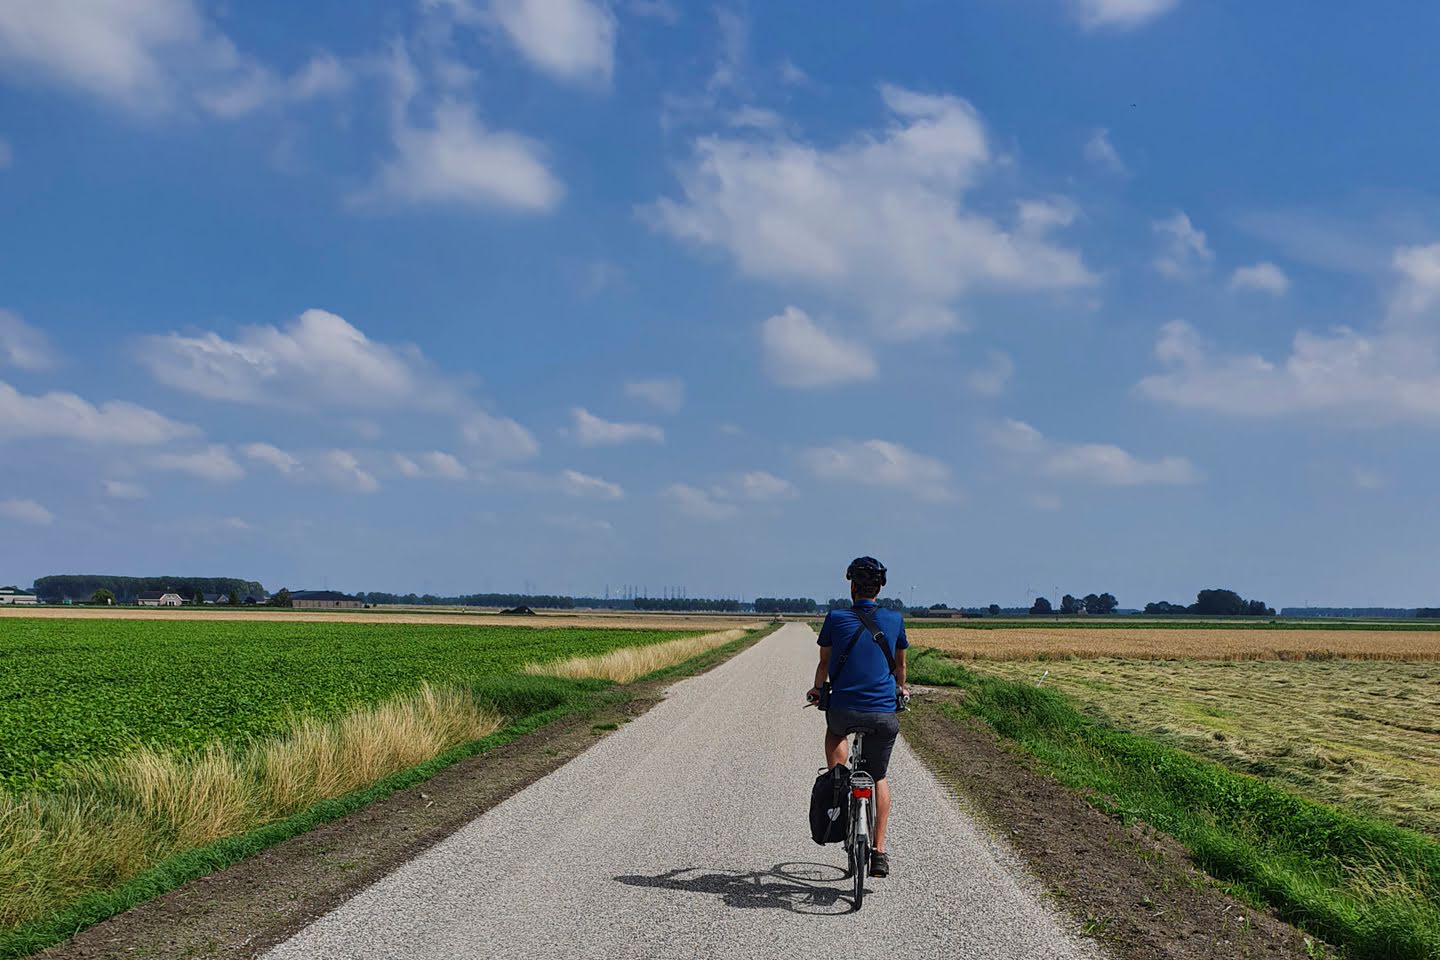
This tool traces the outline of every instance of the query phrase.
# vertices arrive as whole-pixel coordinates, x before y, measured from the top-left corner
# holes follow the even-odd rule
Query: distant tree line
[[[1246,600],[1234,591],[1223,589],[1209,589],[1198,592],[1196,602],[1187,606],[1163,601],[1147,604],[1143,612],[1152,615],[1237,616],[1276,617],[1276,610],[1259,600]]]
[[[575,599],[567,596],[533,595],[510,593],[488,593],[454,596],[419,595],[411,593],[405,595],[373,591],[357,593],[357,598],[368,604],[503,607],[527,606],[532,608],[555,609],[573,609],[576,605]]]
[[[636,598],[633,602],[633,608],[637,610],[654,611],[736,612],[742,610],[742,605],[738,600],[722,599]]]
[[[1415,608],[1355,607],[1288,607],[1280,609],[1280,616],[1288,618],[1378,618],[1396,619],[1413,618],[1420,614]]]
[[[1440,608],[1418,608],[1415,612],[1415,617],[1423,619],[1440,619]]]
[[[1076,615],[1083,612],[1092,615],[1104,615],[1113,614],[1118,607],[1118,601],[1114,595],[1107,592],[1099,594],[1091,593],[1079,598],[1067,593],[1062,597],[1061,608],[1057,611],[1046,597],[1037,597],[1029,612],[1033,615],[1044,615],[1057,613],[1061,615]]]
[[[133,604],[141,593],[155,591],[172,591],[191,601],[204,594],[237,595],[241,597],[266,594],[263,585],[259,582],[233,578],[173,577],[133,577],[98,575],[55,575],[38,578],[34,584],[34,592],[42,602],[60,602],[68,599],[74,602],[87,602],[105,590],[118,603]]]
[[[897,598],[882,598],[876,600],[877,605],[882,608],[904,612],[906,608],[905,602]],[[843,609],[848,611],[853,605],[854,601],[850,598],[834,598],[828,601],[827,608],[831,610]]]
[[[762,597],[755,600],[754,606],[756,613],[790,613],[805,614],[818,612],[818,605],[815,600],[807,598],[776,598]]]

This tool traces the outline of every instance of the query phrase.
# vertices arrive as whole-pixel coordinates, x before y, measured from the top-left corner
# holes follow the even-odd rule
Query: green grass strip
[[[956,619],[906,617],[906,630],[945,629],[992,630],[1011,629],[1115,630],[1120,629],[1155,630],[1342,631],[1407,632],[1440,632],[1440,620],[1415,619],[1382,621],[1374,620],[1352,621],[1312,618],[1294,620],[1237,618],[1223,620],[1199,618],[1148,619],[1142,616],[1099,617],[1086,619],[1053,619],[1041,616],[1028,618]]]
[[[1125,821],[1141,820],[1180,840],[1202,868],[1252,902],[1272,907],[1280,917],[1344,949],[1351,960],[1437,960],[1440,956],[1440,844],[1423,835],[1293,795],[1258,778],[1237,772],[1084,715],[1066,696],[1030,685],[986,677],[927,650],[911,658],[910,677],[916,683],[964,687],[966,694],[959,707],[945,707],[953,714],[964,712],[980,718],[1039,760],[1046,771],[1068,786],[1083,791],[1094,806]]]

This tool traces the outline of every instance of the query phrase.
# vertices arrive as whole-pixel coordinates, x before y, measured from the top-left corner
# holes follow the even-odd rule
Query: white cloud
[[[110,480],[105,480],[102,485],[105,496],[115,499],[141,499],[147,496],[147,490],[141,485],[132,481]]]
[[[655,378],[627,382],[624,389],[627,396],[644,401],[657,409],[670,414],[678,413],[684,402],[684,382],[677,378]]]
[[[397,111],[392,132],[394,156],[384,164],[372,184],[349,199],[358,208],[376,208],[398,205],[500,207],[524,213],[544,213],[556,208],[564,195],[564,187],[546,165],[545,150],[537,141],[513,132],[488,130],[477,118],[472,104],[450,101],[435,106],[431,126],[417,126],[405,119],[403,106]]]
[[[855,484],[889,488],[904,492],[924,501],[938,502],[952,499],[954,495],[949,468],[938,460],[915,452],[901,445],[878,439],[873,439],[862,442],[843,441],[834,445],[809,449],[803,452],[803,460],[815,474],[823,478]]]
[[[1190,277],[1209,267],[1214,256],[1208,245],[1205,233],[1194,227],[1189,218],[1183,211],[1176,211],[1171,217],[1152,222],[1152,228],[1160,241],[1160,249],[1153,263],[1156,270],[1166,276],[1177,279]]]
[[[1138,27],[1164,14],[1178,5],[1179,0],[1070,0],[1083,25],[1089,29],[1108,27],[1127,29]]]
[[[728,252],[743,273],[775,281],[805,283],[843,303],[858,303],[881,332],[900,337],[934,334],[959,327],[955,301],[973,288],[1057,290],[1091,285],[1096,281],[1077,254],[1036,237],[1009,233],[992,220],[965,207],[964,195],[993,164],[982,122],[970,104],[956,97],[928,95],[885,85],[880,93],[893,121],[882,131],[864,133],[829,149],[789,139],[782,131],[746,131],[697,139],[691,160],[679,170],[681,198],[662,198],[642,211],[655,227],[677,238]]]
[[[1020,201],[1017,206],[1017,226],[1020,231],[1028,235],[1038,236],[1056,228],[1061,228],[1071,225],[1080,216],[1080,210],[1073,200],[1065,197],[1057,196],[1041,199],[1035,199]]]
[[[1392,267],[1402,278],[1394,299],[1393,309],[1398,317],[1423,314],[1440,301],[1440,243],[1423,246],[1414,246],[1397,249],[1392,258]]]
[[[16,521],[41,526],[48,526],[54,521],[53,513],[34,500],[21,498],[0,499],[0,516]]]
[[[244,476],[244,470],[231,456],[227,448],[222,445],[211,445],[204,450],[188,454],[167,453],[157,454],[149,459],[148,465],[155,469],[180,472],[215,482],[226,482],[236,480]]]
[[[27,83],[52,85],[91,96],[140,114],[161,114],[191,102],[218,115],[238,115],[275,102],[306,99],[344,89],[333,79],[338,66],[329,68],[330,78],[316,76],[316,61],[334,61],[327,54],[317,58],[288,80],[242,52],[189,0],[66,0],[56,3],[22,2],[0,3],[0,68]]]
[[[111,401],[96,407],[75,394],[56,392],[33,396],[22,394],[6,383],[0,381],[0,440],[27,438],[54,438],[71,439],[100,444],[131,445],[155,445],[198,434],[197,428],[170,419],[154,411],[124,401]]]
[[[532,458],[538,454],[540,447],[534,435],[515,420],[491,415],[483,412],[475,412],[468,417],[462,427],[462,434],[482,459],[494,461],[518,461]]]
[[[1083,149],[1084,158],[1091,164],[1102,171],[1113,175],[1122,176],[1128,174],[1128,168],[1110,139],[1107,128],[1096,128],[1092,132]]]
[[[714,499],[706,490],[686,484],[678,483],[670,486],[664,491],[664,495],[682,512],[701,519],[718,521],[728,519],[738,514],[738,508],[733,504]]]
[[[489,8],[490,16],[520,53],[535,67],[563,81],[609,85],[613,73],[616,21],[606,4],[592,0],[491,0]]]
[[[395,453],[394,460],[396,468],[402,475],[410,478],[441,479],[459,481],[468,478],[468,469],[456,457],[441,450],[409,456]]]
[[[7,310],[0,309],[0,363],[28,370],[43,370],[55,366],[55,354],[47,336],[41,330],[26,323],[19,315]]]
[[[1230,289],[1234,290],[1264,292],[1278,296],[1284,295],[1289,290],[1289,278],[1278,266],[1269,262],[1260,262],[1250,266],[1238,268],[1233,272],[1229,284]]]
[[[574,423],[573,436],[580,445],[589,447],[615,445],[639,441],[664,443],[664,432],[659,426],[643,423],[606,421],[581,407],[574,407],[571,412]]]
[[[269,465],[281,473],[288,475],[297,471],[301,466],[300,461],[292,455],[270,444],[257,442],[246,445],[242,449],[242,453],[249,458]]]
[[[657,19],[672,25],[678,22],[680,15],[678,9],[668,0],[627,0],[625,7],[626,11],[635,16]]]
[[[969,372],[965,377],[965,383],[970,391],[980,396],[991,397],[998,396],[1003,393],[1015,370],[1013,361],[1008,354],[998,350],[992,350],[988,353],[986,366]]]
[[[1049,440],[1039,430],[1022,421],[1007,419],[992,428],[988,437],[994,445],[1037,463],[1044,474],[1053,476],[1070,477],[1111,486],[1166,485],[1190,484],[1199,480],[1199,474],[1190,461],[1182,457],[1167,457],[1152,461],[1144,460],[1113,444],[1069,443]]]
[[[726,496],[758,502],[790,497],[795,495],[794,486],[788,481],[765,471],[751,471],[740,474],[730,485],[717,489],[717,493],[723,492]]]
[[[794,388],[813,388],[873,379],[876,375],[876,364],[870,349],[863,343],[842,338],[825,331],[801,309],[791,306],[781,314],[770,317],[763,323],[761,332],[765,367],[772,380],[781,385]]]
[[[252,529],[252,525],[241,518],[232,516],[224,518],[220,521],[220,526],[225,529],[243,531]]]
[[[309,309],[284,329],[273,326],[245,327],[233,341],[212,332],[190,337],[176,333],[144,337],[136,356],[156,380],[177,389],[211,399],[258,405],[293,406],[327,405],[387,409],[397,407],[441,409],[456,405],[460,390],[438,373],[417,349],[410,346],[392,346],[373,341],[342,318],[325,310]]]
[[[354,492],[368,494],[376,492],[379,488],[379,483],[373,475],[361,467],[357,458],[347,450],[333,449],[320,454],[316,465],[319,473],[335,486]]]
[[[564,469],[559,476],[560,490],[568,496],[593,498],[608,500],[618,500],[624,497],[623,487],[599,477],[586,474],[570,469]]]

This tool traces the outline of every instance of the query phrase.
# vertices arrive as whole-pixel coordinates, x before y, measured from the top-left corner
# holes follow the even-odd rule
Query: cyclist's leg
[[[873,842],[873,849],[881,854],[887,851],[885,840],[890,810],[891,793],[887,777],[889,760],[899,732],[898,719],[892,714],[876,714],[875,719],[876,732],[866,738],[866,749],[862,765],[876,780],[875,803],[876,817]]]
[[[887,779],[876,780],[875,799],[875,824],[873,842],[873,848],[875,852],[882,853],[886,852],[885,839],[890,809],[890,787]]]
[[[826,768],[832,768],[836,765],[845,763],[848,759],[849,753],[849,741],[845,736],[837,734],[827,729],[825,737]]]

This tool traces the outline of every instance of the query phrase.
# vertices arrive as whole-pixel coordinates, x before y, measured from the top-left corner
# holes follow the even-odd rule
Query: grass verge
[[[86,928],[168,892],[188,882],[233,865],[261,851],[351,813],[402,790],[419,785],[447,767],[516,740],[556,720],[575,715],[584,716],[653,693],[594,679],[568,680],[551,677],[508,674],[474,685],[473,700],[498,714],[513,718],[506,726],[478,739],[456,745],[433,757],[340,796],[323,799],[287,817],[191,849],[177,852],[108,888],[91,890],[52,913],[7,930],[0,929],[0,960],[25,956],[65,940]],[[767,636],[771,629],[750,631],[690,659],[636,679],[655,683],[702,672]]]
[[[1272,908],[1283,919],[1345,949],[1352,960],[1434,960],[1440,956],[1440,844],[1422,835],[1294,796],[1271,785],[1137,735],[1114,729],[1083,715],[1065,696],[1029,685],[984,676],[927,651],[913,657],[909,676],[916,683],[963,687],[967,693],[960,706],[945,707],[979,717],[1040,761],[1046,771],[1068,786],[1085,792],[1092,805],[1124,820],[1141,820],[1178,839],[1206,872],[1230,884],[1236,894]]]
[[[532,675],[547,675],[570,679],[602,679],[623,684],[690,659],[745,637],[746,630],[734,629],[693,637],[689,637],[643,646],[622,648],[594,656],[580,657],[526,665],[525,672]]]

